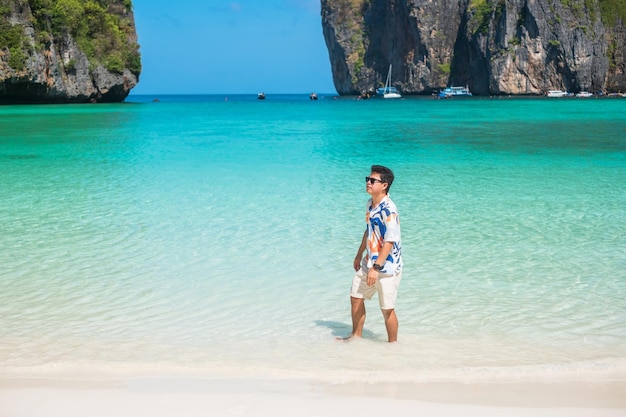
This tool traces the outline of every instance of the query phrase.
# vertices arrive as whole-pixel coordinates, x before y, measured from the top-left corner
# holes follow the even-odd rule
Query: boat
[[[386,93],[384,92],[399,94],[399,93],[395,87],[387,87],[389,88],[383,87],[381,87],[376,90],[377,95],[383,96]]]
[[[440,91],[438,95],[439,98],[446,98],[458,96],[472,96],[472,93],[470,91],[468,86],[462,87],[458,86],[460,87],[451,86],[451,87],[444,88],[446,89]]]
[[[311,101],[312,100],[318,100],[318,97],[316,93],[314,92],[312,92],[309,97]]]
[[[264,92],[260,92],[257,94],[257,98],[260,100],[265,100],[266,97]]]
[[[591,97],[594,95],[591,93],[586,91],[582,91],[578,93],[577,92],[576,97],[581,97],[585,98],[587,97]]]
[[[546,97],[564,97],[568,95],[568,93],[561,90],[549,90],[546,95],[548,96]]]
[[[383,96],[383,98],[401,98],[401,94],[397,90],[396,88],[391,86],[391,77],[392,65],[390,64],[386,81],[384,88],[377,88],[377,94]]]

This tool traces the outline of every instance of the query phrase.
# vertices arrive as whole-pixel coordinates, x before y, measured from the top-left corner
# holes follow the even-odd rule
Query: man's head
[[[394,175],[391,169],[381,165],[371,165],[371,172],[370,177],[375,178],[379,178],[380,180],[380,184],[384,189],[385,193],[388,194],[394,179]],[[370,185],[373,185],[371,181],[370,180]],[[379,181],[375,181],[374,183],[378,183]]]

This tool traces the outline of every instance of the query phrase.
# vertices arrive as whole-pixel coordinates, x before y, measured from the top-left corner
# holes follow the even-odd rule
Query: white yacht
[[[548,96],[546,97],[564,97],[568,95],[568,93],[561,90],[549,90],[546,95]]]

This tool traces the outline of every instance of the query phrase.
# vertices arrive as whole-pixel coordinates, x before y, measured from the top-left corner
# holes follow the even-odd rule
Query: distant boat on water
[[[459,87],[451,86],[451,87],[444,88],[446,89],[440,91],[438,95],[439,98],[446,98],[458,96],[472,96],[472,93],[470,91],[468,86],[464,87]]]
[[[264,92],[259,92],[257,95],[257,99],[261,100],[265,100],[266,97]]]
[[[383,87],[381,87],[376,90],[377,95],[383,96],[386,93],[384,92],[390,93],[399,94],[398,90],[394,87],[387,87],[389,88]]]
[[[549,90],[546,95],[548,97],[554,97],[558,98],[560,97],[564,97],[568,95],[568,93],[561,90]]]
[[[591,93],[586,91],[582,91],[578,93],[577,92],[576,97],[580,97],[584,98],[588,97],[592,97],[594,95]]]
[[[386,81],[384,88],[377,88],[377,94],[383,96],[383,98],[401,98],[401,94],[397,90],[396,88],[391,86],[391,77],[392,65],[390,64]]]

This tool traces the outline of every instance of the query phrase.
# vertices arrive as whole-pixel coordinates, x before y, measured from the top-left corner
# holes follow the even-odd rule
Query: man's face
[[[381,193],[379,192],[384,191],[384,186],[380,174],[376,173],[371,173],[369,177],[366,177],[366,192],[371,195]]]

